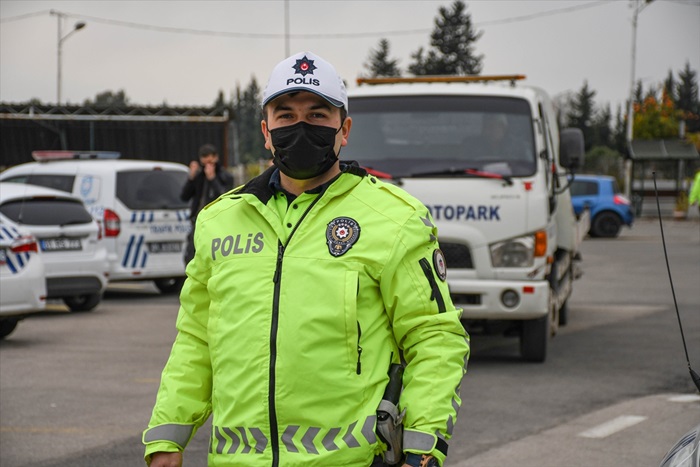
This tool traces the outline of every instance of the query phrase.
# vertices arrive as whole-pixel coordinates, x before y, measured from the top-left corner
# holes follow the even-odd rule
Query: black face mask
[[[312,125],[305,122],[300,122],[293,125],[270,130],[271,138],[274,149],[273,163],[283,173],[292,179],[304,180],[316,177],[328,171],[338,159],[334,151],[335,140],[336,134],[341,130],[319,125]]]

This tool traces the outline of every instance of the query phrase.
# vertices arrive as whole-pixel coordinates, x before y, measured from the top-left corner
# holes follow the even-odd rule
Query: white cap
[[[348,102],[346,89],[342,80],[332,65],[317,55],[311,52],[300,52],[278,63],[273,70],[263,94],[262,106],[279,96],[291,92],[306,91],[314,93],[322,97],[336,107],[343,107],[348,111]]]

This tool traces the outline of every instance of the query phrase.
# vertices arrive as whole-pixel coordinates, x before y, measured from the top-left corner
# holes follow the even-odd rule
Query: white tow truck
[[[590,225],[588,211],[577,219],[572,207],[568,185],[572,172],[584,162],[583,135],[579,129],[559,130],[556,112],[548,95],[541,89],[520,84],[521,75],[478,77],[358,78],[358,87],[349,92],[349,106],[353,120],[351,143],[342,150],[343,159],[356,161],[377,177],[391,180],[427,205],[438,228],[440,245],[446,257],[450,292],[456,306],[463,309],[462,319],[469,333],[497,332],[520,337],[520,353],[525,361],[542,362],[546,359],[548,341],[567,320],[567,303],[575,279],[580,276],[578,249]]]

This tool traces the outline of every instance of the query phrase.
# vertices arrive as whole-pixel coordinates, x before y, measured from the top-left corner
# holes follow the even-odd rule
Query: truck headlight
[[[535,238],[532,234],[507,240],[490,245],[490,254],[493,267],[498,268],[521,268],[530,267],[534,265]]]

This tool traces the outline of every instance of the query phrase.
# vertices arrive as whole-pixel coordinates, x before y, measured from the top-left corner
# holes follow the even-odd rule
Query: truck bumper
[[[523,320],[540,318],[548,313],[550,300],[550,289],[548,281],[532,281],[464,280],[457,279],[449,281],[450,292],[454,305],[463,310],[462,319],[513,320]],[[517,295],[517,303],[507,306],[504,302],[504,293],[512,298]]]

